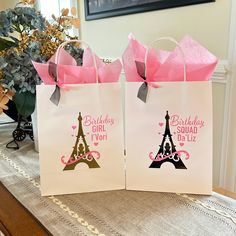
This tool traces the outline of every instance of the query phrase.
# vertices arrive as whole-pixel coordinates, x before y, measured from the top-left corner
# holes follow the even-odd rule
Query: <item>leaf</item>
[[[16,44],[12,41],[2,38],[0,38],[0,51],[4,50],[11,47],[16,46]]]
[[[68,16],[69,12],[69,9],[67,8],[64,9],[64,7],[61,11],[62,16]]]
[[[53,20],[57,21],[57,19],[55,15],[53,13],[51,16]]]
[[[36,102],[35,94],[31,94],[33,93],[26,91],[28,92],[17,93],[14,95],[13,100],[16,106],[17,110],[19,114],[26,118],[31,115],[34,111],[35,107],[35,100]]]
[[[77,8],[76,7],[72,7],[71,10],[71,14],[74,16],[78,15],[77,14]]]
[[[0,70],[1,70],[7,66],[8,64],[3,57],[0,57]]]
[[[28,3],[28,4],[33,5],[35,4],[36,0],[29,0]]]
[[[72,21],[72,25],[76,28],[80,28],[80,20],[78,19],[73,19]]]
[[[20,43],[19,39],[16,38],[12,36],[9,36],[15,44],[15,46],[18,45],[19,41]]]

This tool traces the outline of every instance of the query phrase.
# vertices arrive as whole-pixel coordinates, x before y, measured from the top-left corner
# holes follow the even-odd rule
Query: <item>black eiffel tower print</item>
[[[149,167],[150,168],[160,168],[163,163],[168,162],[172,163],[175,167],[177,169],[187,169],[183,162],[182,161],[179,154],[177,153],[176,152],[176,147],[173,142],[172,137],[172,135],[170,131],[169,121],[170,117],[167,110],[167,112],[165,118],[166,120],[166,124],[165,131],[163,135],[163,139],[158,152],[156,156],[155,155],[155,159]],[[171,156],[172,153],[176,153],[172,155]]]
[[[88,165],[89,168],[100,168],[100,167],[92,155],[93,154],[87,154],[89,155],[84,157],[86,158],[81,158],[80,157],[90,152],[89,147],[87,144],[83,130],[82,123],[82,118],[81,113],[79,113],[78,122],[79,120],[78,132],[76,141],[71,154],[70,159],[67,163],[68,164],[64,167],[63,171],[70,170],[74,170],[77,164],[78,165],[80,163],[84,163]],[[80,159],[77,161],[75,162],[76,158],[77,160],[79,157]],[[73,162],[72,164],[68,163],[72,161]]]

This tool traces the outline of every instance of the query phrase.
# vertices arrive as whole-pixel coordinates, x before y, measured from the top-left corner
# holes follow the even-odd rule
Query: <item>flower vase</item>
[[[34,140],[35,151],[38,152],[39,152],[38,139],[38,132],[37,117],[37,110],[36,107],[34,111],[31,115],[32,123],[33,130]]]

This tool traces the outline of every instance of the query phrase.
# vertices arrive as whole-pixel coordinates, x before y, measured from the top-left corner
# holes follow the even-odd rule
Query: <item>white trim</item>
[[[222,83],[226,84],[227,82],[227,78],[229,73],[229,69],[228,62],[227,60],[220,60],[212,76],[212,81],[215,83]]]
[[[229,151],[230,146],[231,128],[236,125],[234,120],[234,124],[232,124],[231,115],[232,110],[234,109],[233,105],[233,98],[235,90],[233,87],[233,83],[235,83],[236,75],[236,20],[235,16],[236,8],[236,1],[231,0],[231,18],[229,38],[229,46],[228,50],[229,60],[229,68],[230,72],[227,77],[226,91],[225,100],[224,121],[223,128],[223,136],[222,147],[221,158],[220,181],[220,186],[231,191],[236,191],[235,180],[236,173],[234,173],[235,176],[231,176],[231,181],[227,176],[227,172],[229,171],[228,167],[230,166],[228,162],[230,161],[229,158],[231,157]],[[230,171],[234,171],[235,166],[231,166]],[[235,153],[234,157],[235,159],[236,155]]]

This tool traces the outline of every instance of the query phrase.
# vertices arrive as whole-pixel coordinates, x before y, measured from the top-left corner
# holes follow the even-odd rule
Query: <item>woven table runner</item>
[[[0,180],[6,187],[53,235],[100,235],[98,236],[109,235],[139,236],[150,235],[214,235],[231,236],[236,235],[236,201],[216,193],[211,196],[205,196],[178,194],[131,191],[127,191],[123,190],[119,191],[101,192],[58,196],[41,197],[40,193],[39,164],[38,155],[34,150],[34,145],[32,141],[26,140],[20,143],[21,147],[19,150],[9,150],[4,147],[11,139],[11,133],[14,128],[11,124],[0,127]]]

